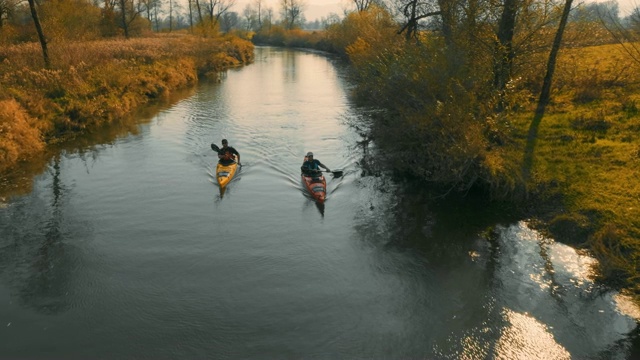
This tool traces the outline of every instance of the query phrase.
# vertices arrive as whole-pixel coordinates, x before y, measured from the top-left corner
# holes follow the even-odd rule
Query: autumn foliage
[[[42,150],[44,146],[41,138],[41,134],[33,120],[18,103],[14,99],[0,100],[0,164],[10,164],[15,163],[29,155]]]
[[[250,42],[231,37],[203,38],[184,34],[149,37],[145,38],[63,42],[55,42],[50,45],[53,69],[42,69],[39,49],[33,42],[0,48],[0,101],[3,105],[0,114],[0,127],[2,131],[0,139],[0,171],[7,169],[18,161],[42,149],[46,143],[59,140],[74,134],[125,116],[142,105],[169,96],[172,92],[196,84],[199,77],[212,76],[225,69],[253,61],[253,47]]]

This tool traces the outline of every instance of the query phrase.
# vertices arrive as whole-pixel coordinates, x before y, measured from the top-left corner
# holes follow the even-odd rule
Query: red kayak
[[[321,173],[311,176],[303,173],[301,176],[303,182],[305,186],[309,192],[318,203],[324,203],[326,195],[326,181],[324,177]]]

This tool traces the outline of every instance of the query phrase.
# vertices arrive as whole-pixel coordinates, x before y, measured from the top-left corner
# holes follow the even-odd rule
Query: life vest
[[[313,170],[319,170],[318,162],[314,159],[315,160],[310,163],[308,163],[308,157],[305,156],[304,159],[303,167],[307,164],[306,169]]]

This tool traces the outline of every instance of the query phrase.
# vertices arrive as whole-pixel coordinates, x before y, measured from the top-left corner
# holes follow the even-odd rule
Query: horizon
[[[335,13],[342,17],[345,9],[354,9],[353,0],[304,0],[305,4],[303,13],[307,21],[313,21],[325,18],[332,13]],[[640,7],[640,0],[617,0],[620,12],[618,17],[623,18],[630,15],[633,9]],[[245,6],[253,2],[253,0],[238,0],[233,7],[233,11],[241,13]],[[265,0],[267,7],[272,7],[277,13],[279,6],[279,0]],[[612,0],[593,0],[589,1],[585,1],[585,3],[599,3],[611,1]]]

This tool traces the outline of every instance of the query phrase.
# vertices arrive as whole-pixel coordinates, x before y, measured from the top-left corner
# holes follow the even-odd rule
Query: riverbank
[[[4,173],[21,162],[25,161],[46,150],[47,146],[84,132],[90,132],[94,129],[126,116],[144,105],[170,97],[172,93],[193,86],[202,78],[216,78],[221,70],[253,62],[253,46],[250,42],[234,37],[221,37],[207,38],[175,33],[143,38],[54,43],[48,44],[52,66],[48,69],[43,69],[40,49],[36,43],[7,46],[0,49],[0,154],[0,173]]]

